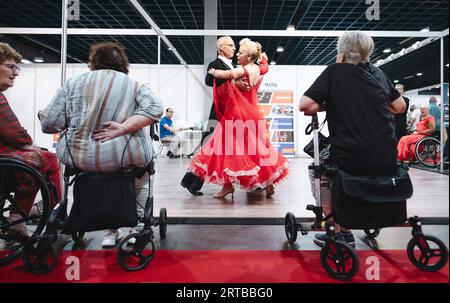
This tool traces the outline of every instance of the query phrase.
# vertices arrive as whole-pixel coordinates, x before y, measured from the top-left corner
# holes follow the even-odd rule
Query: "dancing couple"
[[[261,50],[261,45],[246,38],[240,41],[239,51],[237,55],[239,67],[232,66],[231,59],[235,50],[234,41],[229,37],[222,37],[217,42],[219,57],[208,66],[207,85],[212,81],[214,100],[213,107],[211,111],[210,120],[216,117],[219,122],[213,133],[202,142],[202,147],[188,165],[188,172],[180,184],[195,195],[201,195],[200,189],[204,182],[222,185],[222,190],[213,196],[217,198],[225,198],[229,193],[233,196],[235,189],[234,185],[238,185],[244,190],[266,189],[266,196],[271,197],[274,193],[274,186],[288,175],[288,161],[271,145],[269,130],[266,121],[259,108],[257,94],[263,76],[268,70],[267,56]]]

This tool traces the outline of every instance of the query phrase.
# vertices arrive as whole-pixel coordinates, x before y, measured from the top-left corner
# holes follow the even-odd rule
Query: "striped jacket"
[[[38,169],[44,165],[39,154],[33,150],[25,150],[24,147],[32,144],[32,138],[19,122],[16,115],[12,110],[5,96],[0,93],[0,157],[12,158],[23,161]]]
[[[143,167],[151,161],[153,150],[149,132],[142,129],[133,135],[127,134],[102,143],[93,139],[92,135],[94,130],[101,127],[102,123],[109,121],[123,122],[132,115],[142,115],[158,122],[163,112],[163,105],[160,99],[144,85],[139,83],[123,73],[111,70],[99,70],[86,73],[68,80],[63,87],[59,89],[50,104],[43,110],[38,113],[43,133],[54,133],[64,131],[59,140],[57,148],[57,156],[64,164],[72,165],[84,171],[95,172],[109,172],[118,170],[122,166],[134,166]]]

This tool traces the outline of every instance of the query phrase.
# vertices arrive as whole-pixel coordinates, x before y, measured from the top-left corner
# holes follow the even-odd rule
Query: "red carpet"
[[[56,282],[62,283],[73,282],[66,279],[66,273],[71,265],[66,265],[66,258],[70,256],[78,256],[80,261],[80,282],[101,283],[101,282],[116,283],[160,282],[165,283],[218,283],[304,283],[339,282],[327,276],[320,264],[319,251],[201,251],[163,250],[157,251],[154,259],[146,269],[136,272],[126,272],[116,263],[116,250],[104,251],[65,251],[61,254],[58,265],[52,273],[44,275],[34,275],[26,272],[20,259],[13,263],[0,269],[0,282],[29,283]],[[405,251],[368,251],[357,251],[360,261],[360,270],[351,282],[360,283],[376,282],[393,283],[449,283],[449,272],[448,263],[440,272],[430,273],[419,271],[409,261]],[[367,269],[366,260],[370,256],[378,257],[380,261],[380,281],[369,281],[365,278]]]

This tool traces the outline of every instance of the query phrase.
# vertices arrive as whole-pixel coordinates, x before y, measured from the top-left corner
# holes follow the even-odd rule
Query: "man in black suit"
[[[228,36],[224,36],[217,40],[217,45],[218,57],[208,65],[207,71],[211,68],[218,70],[229,70],[235,68],[236,66],[232,61],[236,47],[232,38]],[[195,196],[200,196],[204,194],[200,190],[203,185],[203,181],[197,176],[189,172],[187,172],[181,182],[181,186],[185,187],[189,192]],[[218,123],[218,119],[215,111],[215,107],[213,102],[210,112],[207,129],[203,134],[201,141],[201,145],[205,144],[207,138],[213,133],[215,127]],[[244,79],[234,81],[239,90],[244,91],[251,89],[249,85]],[[211,74],[206,73],[205,84],[212,87],[214,78]],[[216,79],[216,86],[218,87],[228,80]]]
[[[403,100],[404,98],[406,104],[406,108],[405,112],[398,114],[397,113],[394,117],[396,129],[395,130],[397,140],[401,140],[399,139],[407,134],[407,113],[409,106],[409,99],[403,96],[404,91],[405,89],[403,84],[396,84],[395,88],[403,97]]]

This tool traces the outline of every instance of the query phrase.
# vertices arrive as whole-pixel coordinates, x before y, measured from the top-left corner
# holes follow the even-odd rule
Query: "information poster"
[[[261,112],[262,112],[269,126],[271,141],[274,147],[285,156],[295,156],[295,140],[296,138],[294,128],[294,108],[293,91],[258,91],[258,98]]]

